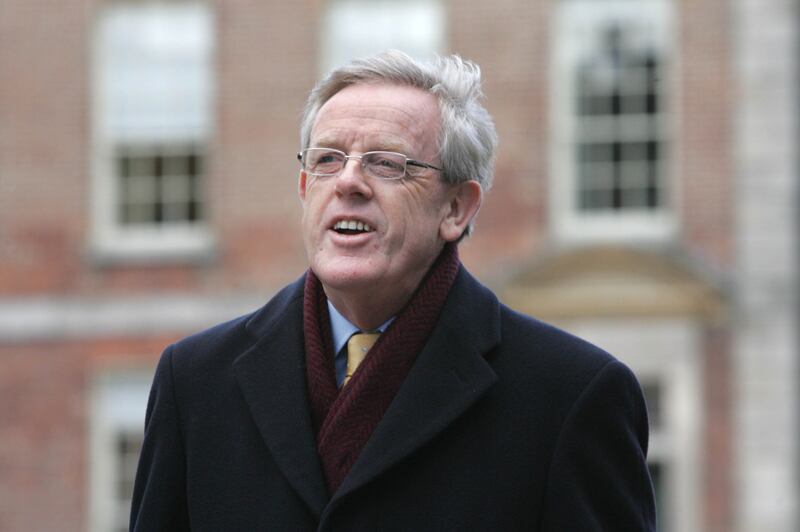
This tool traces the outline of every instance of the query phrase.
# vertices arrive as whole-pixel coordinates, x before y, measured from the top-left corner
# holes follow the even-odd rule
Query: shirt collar
[[[335,307],[329,299],[327,302],[330,318],[334,353],[339,353],[352,334],[359,332],[359,328],[347,320]],[[391,317],[376,330],[383,333],[395,318]]]

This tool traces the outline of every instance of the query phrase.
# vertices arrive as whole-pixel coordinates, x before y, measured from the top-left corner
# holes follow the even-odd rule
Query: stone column
[[[798,487],[798,447],[800,407],[798,329],[800,322],[798,299],[798,233],[800,229],[798,182],[800,98],[798,64],[798,29],[800,25],[800,11],[795,0],[736,0],[734,13],[735,65],[738,77],[736,143],[736,263],[735,287],[736,301],[734,406],[735,410],[735,519],[738,532],[795,532],[800,529],[800,491]]]

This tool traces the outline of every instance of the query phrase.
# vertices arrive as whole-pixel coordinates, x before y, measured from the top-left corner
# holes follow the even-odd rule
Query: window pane
[[[632,16],[623,19],[599,17],[594,24],[583,26],[594,46],[588,47],[576,65],[575,146],[578,163],[577,196],[579,209],[585,211],[620,210],[652,210],[661,208],[664,195],[661,190],[665,185],[655,169],[660,166],[665,141],[662,134],[664,117],[658,113],[662,108],[659,80],[664,63],[655,38],[648,34],[650,21],[645,18],[640,22]],[[614,176],[601,181],[595,177],[599,174]],[[595,172],[591,166],[603,166]],[[614,166],[607,168],[609,162]]]
[[[612,161],[599,161],[595,162],[591,161],[581,165],[581,173],[580,177],[583,189],[588,191],[593,190],[597,190],[612,191],[615,177],[614,171],[616,167]]]
[[[321,71],[326,72],[354,58],[373,54],[383,50],[392,48],[401,50],[415,57],[424,57],[443,50],[445,15],[441,0],[334,0],[328,3],[328,11],[324,21],[321,51]]]
[[[99,30],[98,60],[100,87],[101,119],[103,132],[115,138],[129,140],[203,137],[210,128],[213,27],[209,7],[199,2],[152,3],[116,2],[105,7]]]
[[[134,155],[131,148],[119,152],[117,164],[120,174],[119,201],[119,222],[123,225],[161,225],[173,223],[189,223],[202,220],[201,197],[203,176],[197,172],[202,170],[202,155],[197,152],[197,147],[190,145],[145,145],[136,146]]]

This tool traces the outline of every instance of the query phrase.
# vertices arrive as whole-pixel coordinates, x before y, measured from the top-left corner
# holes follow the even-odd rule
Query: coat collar
[[[352,469],[330,501],[325,487],[312,424],[306,386],[302,315],[304,277],[280,292],[248,322],[246,328],[258,341],[234,362],[235,374],[262,437],[284,475],[315,515],[323,520],[351,494],[371,481],[439,434],[472,406],[498,378],[483,356],[500,341],[500,306],[496,297],[461,267],[437,325],[396,396]]]
[[[327,488],[324,483],[313,430],[306,388],[302,314],[304,276],[280,292],[246,324],[246,329],[258,341],[234,362],[234,372],[258,429],[281,471],[315,516],[319,518],[328,500]]]

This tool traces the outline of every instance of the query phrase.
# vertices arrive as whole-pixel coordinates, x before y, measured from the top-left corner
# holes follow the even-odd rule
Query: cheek
[[[444,198],[436,190],[422,189],[407,189],[393,198],[384,198],[394,200],[382,202],[382,211],[388,222],[389,232],[388,236],[393,250],[402,248],[414,253],[419,253],[422,248],[427,249],[439,240],[439,228],[443,215],[443,204]]]
[[[426,250],[437,243],[439,239],[439,232],[441,220],[441,211],[440,206],[430,202],[422,204],[416,209],[408,213],[404,225],[406,245],[412,248]]]
[[[323,203],[320,198],[319,194],[312,192],[310,188],[303,203],[303,213],[302,217],[304,223],[316,223],[321,218],[323,209]]]
[[[313,243],[319,241],[321,236],[319,229],[321,225],[320,220],[320,214],[313,201],[306,201],[303,206],[303,209],[301,217],[301,225],[302,235],[307,244]]]

